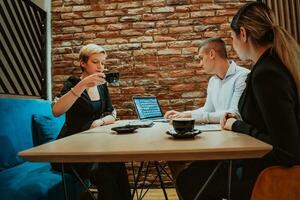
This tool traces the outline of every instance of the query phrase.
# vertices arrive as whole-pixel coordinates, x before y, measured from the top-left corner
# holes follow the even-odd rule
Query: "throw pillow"
[[[51,141],[56,139],[65,121],[65,116],[63,115],[59,117],[55,117],[51,115],[33,115],[33,140],[34,146],[40,145]]]

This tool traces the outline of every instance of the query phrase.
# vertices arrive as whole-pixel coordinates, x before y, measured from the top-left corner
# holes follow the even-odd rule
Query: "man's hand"
[[[225,113],[223,117],[220,119],[220,123],[222,128],[228,130],[232,130],[232,126],[235,121],[238,120],[235,118],[237,118],[235,113]]]
[[[180,112],[173,110],[169,110],[171,111],[167,111],[164,116],[164,118],[168,119],[172,119],[174,115],[181,113]]]

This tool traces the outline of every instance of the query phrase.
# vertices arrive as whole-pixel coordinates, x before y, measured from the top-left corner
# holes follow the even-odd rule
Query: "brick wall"
[[[81,72],[77,58],[80,49],[84,44],[95,43],[104,46],[108,54],[106,68],[120,71],[121,80],[115,85],[111,85],[109,88],[113,103],[118,110],[119,118],[136,118],[131,99],[132,95],[153,95],[158,96],[164,112],[172,108],[180,111],[197,108],[205,103],[207,82],[209,77],[199,66],[199,61],[197,60],[198,46],[201,41],[210,37],[222,37],[226,42],[230,57],[236,60],[236,56],[231,45],[229,22],[240,6],[244,4],[246,0],[152,0],[140,1],[118,0],[103,1],[89,0],[52,0],[52,50],[53,96],[57,95],[61,89],[63,81],[70,75],[75,75]],[[250,64],[246,63],[237,62],[243,64]]]

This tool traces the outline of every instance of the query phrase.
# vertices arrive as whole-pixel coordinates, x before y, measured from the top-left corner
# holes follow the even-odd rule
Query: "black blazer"
[[[243,120],[238,120],[233,124],[232,129],[233,131],[245,133],[251,135],[272,145],[275,149],[270,153],[274,162],[279,164],[288,165],[294,164],[300,157],[300,148],[299,111],[298,95],[295,82],[291,74],[273,51],[269,49],[262,55],[254,66],[246,81],[247,82],[246,87],[239,101],[239,111]]]
[[[91,100],[86,90],[80,96],[66,113],[66,121],[58,137],[60,138],[74,134],[89,129],[94,120],[98,119],[111,114],[114,109],[109,95],[108,89],[106,84],[97,86],[100,97],[100,101],[91,101]],[[65,94],[81,80],[77,77],[72,76],[67,79],[64,83],[60,96]]]

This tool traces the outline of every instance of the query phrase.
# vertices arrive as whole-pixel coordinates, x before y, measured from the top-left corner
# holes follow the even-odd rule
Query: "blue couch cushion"
[[[0,188],[1,200],[21,199],[24,200],[40,200],[44,199],[51,200],[64,200],[64,194],[63,190],[61,173],[52,171],[49,163],[37,163],[25,162],[17,166],[0,172]],[[82,190],[76,179],[68,174],[66,174],[66,178],[67,192],[69,199],[79,199]]]
[[[0,171],[4,170],[17,165],[25,161],[16,155],[18,152],[33,147],[32,122],[32,117],[34,114],[45,115],[52,115],[51,107],[51,103],[50,101],[34,99],[22,99],[0,98],[0,125],[1,129],[0,134],[0,145],[1,149],[0,154]]]
[[[42,115],[36,114],[34,115],[33,116],[33,140],[34,146],[40,145],[54,140],[56,139],[64,123],[65,119],[64,115],[63,115],[59,117],[55,117],[51,115]]]

